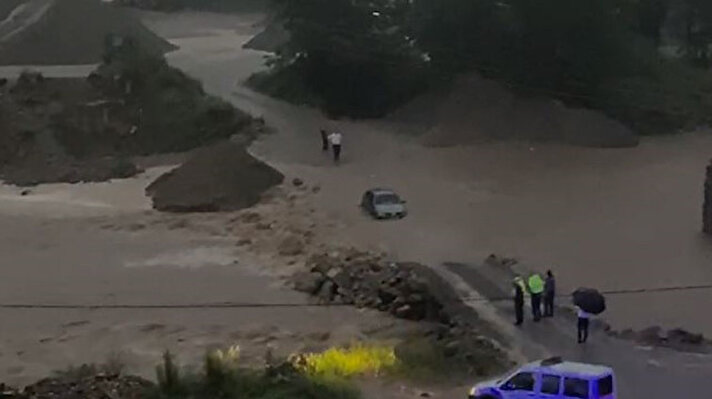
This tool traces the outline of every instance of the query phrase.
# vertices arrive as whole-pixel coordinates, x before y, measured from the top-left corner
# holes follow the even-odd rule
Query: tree
[[[409,5],[408,0],[275,0],[286,29],[290,32],[290,40],[277,54],[274,64],[278,71],[293,73],[312,91],[321,98],[326,109],[336,114],[348,113],[354,115],[369,116],[382,114],[409,94],[419,82],[414,79],[424,60],[404,28],[404,22]]]

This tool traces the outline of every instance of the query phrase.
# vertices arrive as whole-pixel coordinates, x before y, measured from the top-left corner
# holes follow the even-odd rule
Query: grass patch
[[[276,367],[268,367],[263,370],[253,370],[241,367],[239,362],[240,356],[239,348],[232,347],[224,351],[214,351],[207,354],[202,372],[183,372],[170,353],[165,353],[162,364],[157,367],[158,387],[149,395],[149,399],[214,399],[218,398],[233,399],[360,399],[360,393],[355,387],[344,379],[328,378],[301,373],[288,362]]]
[[[339,348],[332,348],[320,353],[310,353],[299,356],[294,361],[296,368],[307,375],[331,378],[348,378],[358,376],[376,376],[397,369],[398,363],[393,346],[384,345],[372,345],[361,343],[355,343],[347,347]]]
[[[330,380],[349,379],[355,377],[378,377],[401,378],[414,381],[425,382],[462,381],[468,380],[473,376],[490,376],[501,372],[509,366],[502,354],[479,342],[464,343],[468,348],[466,355],[462,341],[450,345],[425,337],[411,337],[395,346],[383,344],[355,343],[345,347],[329,349],[320,353],[310,353],[293,357],[291,362],[297,370],[308,376]],[[481,349],[473,350],[476,346]]]

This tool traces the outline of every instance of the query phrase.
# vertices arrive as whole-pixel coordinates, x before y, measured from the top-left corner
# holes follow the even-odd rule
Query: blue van
[[[616,399],[615,379],[613,371],[610,367],[563,361],[559,358],[552,358],[525,365],[501,379],[483,382],[476,385],[469,391],[469,399],[612,399]]]

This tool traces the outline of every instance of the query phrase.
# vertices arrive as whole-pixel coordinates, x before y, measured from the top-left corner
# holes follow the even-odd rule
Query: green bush
[[[172,356],[168,353],[164,354],[163,363],[157,368],[158,386],[151,396],[155,399],[214,399],[218,398],[235,399],[360,399],[360,393],[349,382],[336,378],[324,378],[304,375],[287,364],[277,369],[269,368],[262,370],[253,370],[239,367],[239,349],[233,347],[223,351],[212,351],[206,355],[203,370],[198,373],[181,372]]]

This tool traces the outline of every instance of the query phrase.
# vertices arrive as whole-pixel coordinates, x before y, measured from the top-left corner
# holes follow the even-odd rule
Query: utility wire
[[[353,306],[349,304],[307,303],[264,303],[242,302],[221,302],[216,303],[172,304],[89,304],[85,305],[75,304],[65,304],[43,303],[32,304],[28,303],[0,303],[0,309],[40,310],[44,309],[55,310],[97,310],[101,309],[112,310],[149,310],[156,309],[160,310],[167,309],[228,309],[251,308],[308,308]],[[712,284],[703,284],[701,285],[693,285],[646,288],[625,289],[600,291],[604,296],[637,295],[655,293],[705,290],[712,290]],[[512,300],[510,296],[488,298],[482,297],[467,297],[461,299],[466,302],[498,302]],[[571,295],[559,295],[559,297],[571,297]]]

